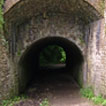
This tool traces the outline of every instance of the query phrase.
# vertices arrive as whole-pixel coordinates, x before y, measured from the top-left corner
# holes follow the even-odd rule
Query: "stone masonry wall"
[[[101,7],[103,6],[102,2],[103,4],[104,0],[81,0],[89,3],[98,10],[99,10],[100,13],[101,11]],[[14,5],[20,1],[22,0],[6,0],[5,2],[4,9],[5,13],[6,12]]]
[[[96,95],[101,94],[105,96],[106,96],[106,75],[105,77],[106,73],[106,46],[105,41],[106,43],[105,30],[104,32],[105,28],[104,19],[102,19],[93,23],[88,26],[87,25],[87,30],[86,34],[87,34],[86,38],[87,46],[87,61],[88,63],[86,67],[87,67],[87,72],[88,74],[87,73],[88,84],[94,88],[94,91]]]
[[[15,27],[15,39],[16,41],[13,46],[14,47],[13,51],[12,52],[10,51],[10,53],[11,57],[13,57],[15,61],[15,64],[18,64],[19,61],[22,56],[24,56],[24,55],[29,48],[30,50],[31,45],[44,38],[49,37],[61,37],[65,39],[67,39],[73,42],[78,47],[79,47],[82,52],[82,54],[86,53],[84,52],[85,48],[85,44],[83,42],[83,35],[82,26],[80,26],[76,23],[75,22],[71,17],[67,17],[62,14],[56,13],[51,13],[51,17],[50,15],[47,19],[45,19],[41,16],[33,17],[29,20],[26,21],[19,25],[20,26]],[[23,76],[26,74],[22,72],[24,71],[23,70],[15,69],[16,72],[17,70],[18,75],[21,75],[16,77],[16,78],[18,77],[21,83],[20,84],[16,83],[21,86],[21,89],[23,85],[24,87],[23,82],[25,85],[26,80]],[[12,49],[12,47],[10,45],[10,49],[11,51]],[[12,43],[11,41],[10,43]],[[23,77],[23,81],[22,79]]]
[[[7,51],[4,45],[3,46],[3,42],[1,38],[0,39],[0,88],[3,88],[1,89],[0,90],[0,100],[3,95],[4,94],[5,96],[8,92],[7,90],[9,87],[7,80],[8,82],[9,80],[9,73],[8,64]]]
[[[14,92],[16,95],[17,90],[17,86],[15,85],[18,85],[14,82],[16,82],[16,78],[15,80],[16,76],[16,73],[14,71],[14,65],[12,60],[10,58],[9,60],[9,55],[8,48],[6,44],[6,41],[2,39],[4,39],[5,38],[0,38],[0,102],[1,104],[1,100],[5,99],[10,98],[14,95]]]
[[[15,11],[10,11],[10,13],[8,12],[10,14],[5,15],[6,23],[10,22],[9,23],[9,26],[7,23],[6,30],[6,35],[9,41],[9,47],[10,45],[9,54],[7,54],[6,49],[2,44],[0,39],[0,92],[0,96],[4,97],[10,96],[17,93],[18,91],[18,78],[21,76],[18,76],[19,72],[17,70],[17,65],[18,61],[25,50],[33,43],[42,38],[46,37],[50,37],[55,35],[60,37],[64,37],[68,39],[73,41],[82,51],[86,60],[85,66],[84,69],[84,79],[87,86],[88,84],[94,88],[95,94],[100,94],[100,93],[106,96],[106,44],[106,39],[105,30],[104,19],[98,20],[97,22],[97,17],[96,21],[85,26],[82,22],[85,21],[91,18],[92,21],[96,20],[90,16],[95,16],[96,17],[95,11],[93,11],[91,7],[89,8],[85,2],[84,7],[81,1],[80,3],[81,9],[76,8],[78,9],[76,10],[82,10],[78,12],[77,11],[71,15],[67,14],[67,10],[72,13],[73,9],[72,7],[71,10],[69,4],[68,6],[68,10],[66,5],[66,8],[64,16],[60,13],[64,10],[61,6],[59,10],[58,9],[59,14],[55,13],[57,10],[51,14],[51,10],[53,11],[56,7],[50,8],[50,9],[49,15],[52,17],[45,17],[46,15],[42,13],[43,14],[39,14],[35,15],[36,11],[32,11],[32,8],[29,9],[29,3],[27,6],[28,9],[24,9],[24,7],[22,7],[23,11],[22,13],[21,8],[19,5],[18,8],[20,10],[15,9]],[[7,0],[4,7],[5,12],[11,8],[16,2],[21,1],[19,0]],[[84,0],[89,2],[94,8],[98,7],[99,13],[101,10],[99,3],[102,0]],[[85,12],[84,16],[78,17],[80,15],[77,13],[84,14],[84,10]],[[85,44],[83,38],[85,33]],[[86,5],[89,10],[87,11],[85,7],[86,7]],[[39,12],[43,11],[40,8],[38,12]],[[91,14],[87,15],[88,12],[89,14],[91,10],[92,15]],[[35,10],[37,10],[36,6],[34,5]],[[81,19],[81,23],[76,23],[80,21]],[[27,14],[26,10],[27,11],[30,10]],[[30,0],[33,1],[32,3],[34,2],[34,0]],[[30,5],[33,7],[31,3]],[[61,7],[62,11],[60,11]],[[19,14],[17,13],[21,13],[21,15]],[[72,20],[76,18],[76,20]],[[23,1],[22,4],[24,3]],[[103,6],[102,9],[104,8]],[[18,17],[17,19],[15,18]]]
[[[21,24],[14,29],[16,30],[15,33],[16,41],[14,45],[15,45],[15,50],[17,51],[14,51],[15,56],[17,56],[18,50],[22,51],[23,52],[28,47],[32,44],[40,39],[48,37],[52,37],[54,36],[61,37],[69,39],[69,40],[74,42],[82,51],[82,53],[84,48],[83,37],[83,33],[82,26],[79,26],[76,22],[75,24],[75,20],[68,16],[68,17],[58,13],[51,13],[51,16],[46,19],[46,20],[41,16],[33,17],[29,20],[26,21],[22,24]],[[11,51],[10,53],[12,53]]]
[[[19,1],[21,0],[5,0],[4,9],[5,13],[7,11],[14,5]]]

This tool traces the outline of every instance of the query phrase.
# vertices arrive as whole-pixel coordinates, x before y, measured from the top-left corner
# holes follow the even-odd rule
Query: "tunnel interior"
[[[19,62],[19,69],[20,67],[19,74],[19,91],[22,92],[28,87],[32,84],[33,81],[38,81],[43,82],[46,78],[48,82],[49,81],[51,80],[51,83],[53,83],[53,79],[52,81],[51,78],[52,76],[55,80],[57,75],[57,77],[61,74],[62,74],[74,79],[79,85],[83,82],[83,78],[82,77],[83,73],[82,69],[83,63],[84,61],[83,56],[80,49],[71,41],[65,38],[59,37],[46,37],[48,38],[43,38],[37,41],[30,46],[23,54]],[[46,66],[46,68],[44,64],[42,68],[42,54],[47,48],[50,54],[50,52],[48,48],[52,48],[54,47],[56,49],[55,47],[60,48],[64,53],[64,61],[60,61],[59,62],[60,58],[53,62],[54,56],[56,57],[56,53],[53,53],[53,49],[52,52],[51,50],[52,56],[43,56],[43,58],[49,57],[49,62],[47,62]],[[59,54],[59,51],[57,50],[57,54]],[[43,63],[45,63],[44,61]]]

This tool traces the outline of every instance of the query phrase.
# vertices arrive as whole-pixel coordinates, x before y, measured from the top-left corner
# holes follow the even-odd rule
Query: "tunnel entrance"
[[[77,81],[77,87],[79,83],[80,86],[83,80],[82,78],[83,72],[82,73],[83,60],[83,56],[79,48],[71,41],[65,38],[59,37],[46,37],[48,38],[43,38],[37,41],[30,46],[23,54],[23,55],[20,60],[19,65],[20,70],[19,73],[19,87],[20,92],[26,91],[24,90],[33,86],[41,90],[41,91],[37,91],[40,92],[46,88],[57,89],[57,91],[59,90],[58,85],[58,83],[60,87],[64,88],[64,85],[72,85],[71,87],[73,88]],[[66,90],[68,89],[63,89]],[[70,87],[69,88],[70,90]]]

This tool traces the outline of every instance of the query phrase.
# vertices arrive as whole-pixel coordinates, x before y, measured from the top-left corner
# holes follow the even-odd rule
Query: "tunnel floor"
[[[30,85],[25,92],[25,93],[28,97],[28,99],[24,101],[19,101],[21,102],[15,105],[16,106],[40,106],[40,104],[46,97],[50,104],[49,106],[96,106],[86,99],[81,97],[80,93],[80,89],[78,85],[72,77],[68,74],[67,75],[67,71],[63,69],[59,70],[58,68],[58,70],[54,69],[55,70],[40,70],[35,77],[35,80],[32,81]]]

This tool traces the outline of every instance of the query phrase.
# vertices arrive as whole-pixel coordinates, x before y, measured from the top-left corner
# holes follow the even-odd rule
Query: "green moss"
[[[22,54],[20,49],[18,49],[17,52],[17,56],[21,56],[21,54]]]
[[[82,34],[81,36],[80,34],[79,38],[81,45],[85,44],[85,42]]]

